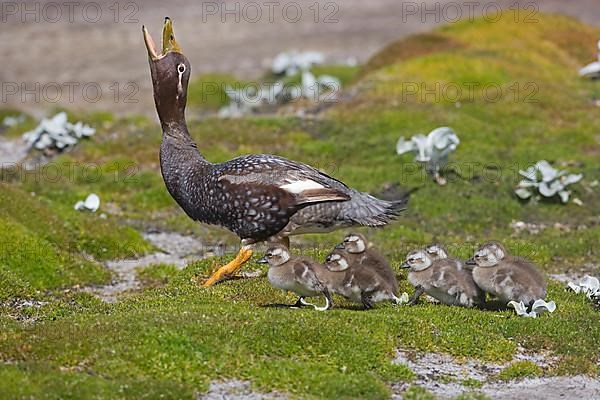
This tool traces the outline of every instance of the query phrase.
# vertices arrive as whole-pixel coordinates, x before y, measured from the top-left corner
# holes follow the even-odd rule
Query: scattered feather
[[[409,302],[410,298],[408,293],[407,292],[403,292],[399,298],[399,304],[405,304]]]
[[[96,212],[99,208],[100,204],[100,200],[99,196],[94,193],[90,193],[84,201],[79,201],[75,204],[74,209],[80,211],[85,210],[93,212]]]

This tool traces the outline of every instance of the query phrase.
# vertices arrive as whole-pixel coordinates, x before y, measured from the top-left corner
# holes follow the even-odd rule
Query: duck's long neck
[[[197,146],[190,135],[186,125],[185,120],[178,122],[161,123],[163,134],[160,150],[160,162],[162,174],[167,187],[173,196],[177,198],[182,192],[187,192],[190,188],[183,189],[182,185],[186,182],[186,178],[192,175],[199,177],[208,173],[212,167],[212,164],[206,160],[198,150]]]
[[[161,125],[163,133],[161,147],[161,164],[163,161],[168,161],[171,159],[177,159],[181,157],[185,157],[189,161],[197,162],[203,164],[210,164],[199,151],[196,144],[189,133],[185,120],[178,122],[161,122]]]

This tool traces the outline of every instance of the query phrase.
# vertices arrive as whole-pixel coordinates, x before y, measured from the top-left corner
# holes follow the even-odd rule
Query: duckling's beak
[[[345,247],[344,242],[342,242],[338,244],[335,247],[335,249],[345,249]]]
[[[476,263],[473,257],[465,261],[465,264],[468,265],[476,265]]]
[[[258,260],[257,259],[257,263],[262,264],[267,264],[268,262],[268,261],[266,256],[263,257]]]
[[[173,24],[169,17],[165,17],[162,33],[162,47],[160,55],[157,51],[156,45],[145,26],[142,27],[145,43],[149,56],[153,60],[157,60],[162,58],[170,52],[182,53],[181,48],[177,42],[173,30]]]
[[[405,269],[409,269],[410,267],[410,265],[406,262],[404,262],[400,267],[400,268]]]

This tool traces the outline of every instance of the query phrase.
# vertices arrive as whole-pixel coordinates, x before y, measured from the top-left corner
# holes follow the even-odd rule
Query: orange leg
[[[211,286],[220,281],[227,279],[235,274],[252,256],[253,252],[249,247],[243,246],[242,247],[236,256],[232,261],[225,265],[221,267],[206,281],[202,285],[202,287],[207,287]]]

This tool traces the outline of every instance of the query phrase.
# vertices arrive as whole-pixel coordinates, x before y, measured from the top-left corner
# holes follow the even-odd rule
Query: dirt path
[[[4,105],[20,108],[40,116],[59,106],[92,110],[110,110],[120,113],[143,113],[154,115],[146,55],[140,30],[142,24],[146,24],[154,35],[158,37],[163,17],[169,15],[175,22],[176,34],[197,75],[202,72],[232,72],[248,77],[260,75],[278,52],[291,49],[323,51],[331,62],[356,57],[361,63],[386,44],[409,34],[426,31],[453,18],[452,9],[443,7],[464,2],[451,0],[407,2],[392,0],[345,0],[316,2],[319,13],[314,10],[314,0],[282,0],[270,8],[263,6],[255,10],[249,4],[264,4],[253,0],[199,2],[191,0],[161,1],[126,1],[103,0],[75,2],[72,11],[61,2],[43,1],[10,2],[0,13],[0,58],[4,61],[0,73]],[[600,25],[600,8],[595,0],[580,0],[573,2],[558,0],[482,0],[473,15],[482,15],[484,6],[489,3],[507,6],[515,4],[538,3],[541,10],[568,13],[592,24]],[[435,11],[431,14],[408,9],[406,3],[422,5]],[[467,9],[463,8],[462,15],[469,16]]]
[[[127,291],[139,289],[141,284],[137,278],[137,272],[142,269],[152,265],[163,264],[169,264],[174,265],[178,268],[183,268],[190,262],[196,261],[203,258],[204,254],[198,252],[207,248],[198,240],[189,236],[185,236],[175,233],[161,233],[148,233],[143,235],[147,240],[162,251],[150,254],[137,259],[107,261],[106,266],[115,273],[115,279],[111,284],[102,286],[85,288],[85,290],[94,294],[104,301],[112,303],[118,300],[119,295]]]
[[[507,382],[493,381],[491,379],[510,363],[520,361],[529,361],[544,369],[552,365],[557,359],[550,354],[532,354],[519,347],[513,360],[509,363],[501,364],[483,363],[476,360],[467,360],[459,362],[449,355],[436,353],[420,353],[399,349],[393,363],[404,364],[417,374],[414,383],[428,390],[440,399],[450,399],[465,393],[474,392],[481,393],[495,400],[519,400],[523,399],[532,400],[592,399],[600,398],[600,381],[586,376],[545,377],[541,378],[529,378]],[[402,400],[402,393],[411,385],[407,384],[393,385],[394,394],[392,398],[396,400]],[[463,381],[475,381],[480,383],[482,387],[476,388],[466,386]]]
[[[28,144],[24,140],[20,138],[12,139],[6,139],[0,135],[0,168],[9,168],[14,166],[21,162],[26,156],[28,152],[29,148]]]

